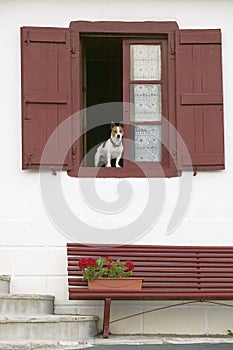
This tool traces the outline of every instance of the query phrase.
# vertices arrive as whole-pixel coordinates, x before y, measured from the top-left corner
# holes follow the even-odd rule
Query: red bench
[[[73,243],[67,243],[68,265],[69,299],[75,300],[90,299],[100,299],[105,300],[103,330],[103,337],[107,338],[109,334],[109,325],[111,300],[122,299],[122,300],[131,299],[184,300],[195,300],[199,301],[214,300],[225,300],[233,299],[233,247],[187,246],[189,247],[171,246],[133,245],[116,246],[108,245],[103,246],[97,245],[84,245]],[[82,282],[82,275],[78,265],[79,257],[92,257],[96,258],[100,256],[108,256],[115,260],[116,259],[126,260],[131,259],[135,266],[133,277],[143,277],[142,290],[137,292],[133,291],[110,291],[102,290],[94,291],[88,289],[87,282]]]

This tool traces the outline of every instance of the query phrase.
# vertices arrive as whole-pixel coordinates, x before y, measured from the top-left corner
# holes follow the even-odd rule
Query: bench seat
[[[193,246],[164,246],[142,245],[126,245],[122,246],[106,245],[86,245],[75,243],[67,243],[69,298],[71,300],[96,299],[105,300],[103,336],[108,338],[111,300],[117,299],[128,300],[142,299],[173,300],[197,300],[201,301],[210,300],[226,300],[233,299],[233,247]],[[124,261],[130,259],[135,266],[133,273],[133,277],[143,277],[142,290],[138,291],[98,290],[89,290],[86,282],[82,281],[82,273],[78,266],[78,262],[81,257],[90,257],[97,258],[100,256],[108,256],[114,260],[119,259]]]

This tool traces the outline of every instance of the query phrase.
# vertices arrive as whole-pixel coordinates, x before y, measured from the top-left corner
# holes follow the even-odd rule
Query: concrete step
[[[60,342],[51,342],[41,341],[37,340],[39,341],[29,342],[31,341],[12,342],[1,342],[0,340],[0,350],[58,350],[63,349],[59,343]]]
[[[9,293],[10,287],[10,277],[5,275],[0,275],[0,293]]]
[[[91,347],[92,343],[93,342],[70,342],[48,341],[44,341],[39,340],[35,341],[17,341],[13,342],[3,341],[5,342],[0,341],[0,350],[72,350],[77,349],[84,348],[90,345]]]
[[[89,340],[89,339],[97,334],[97,326],[98,316],[84,316],[78,315],[74,316],[54,315],[49,315],[38,317],[13,316],[0,316],[0,341],[6,341],[10,342],[19,341],[26,341],[24,340],[32,341],[40,339],[40,341],[68,341],[77,342]]]
[[[54,310],[54,296],[48,295],[44,295],[26,294],[28,295],[20,294],[0,294],[0,314],[11,316],[9,315],[25,315],[25,316],[29,315],[33,316],[34,315],[40,315],[53,314]]]

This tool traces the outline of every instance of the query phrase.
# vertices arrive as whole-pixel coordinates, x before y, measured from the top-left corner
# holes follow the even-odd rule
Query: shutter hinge
[[[71,49],[70,50],[71,54],[71,58],[74,59],[76,58],[76,47],[75,40],[73,37],[71,40]]]
[[[171,48],[171,55],[173,55],[173,57],[176,53],[175,48]]]
[[[28,112],[29,102],[27,101],[25,101],[25,116],[24,120],[30,120],[32,119],[28,117]]]
[[[76,51],[74,46],[72,46],[70,52],[71,50],[71,54],[72,58],[75,58]]]
[[[172,157],[175,161],[177,158],[177,151],[178,150],[174,149],[172,151]]]
[[[26,39],[23,41],[27,44],[31,43],[30,42],[30,38],[29,40],[30,36],[30,31],[27,31],[26,34]]]
[[[75,156],[76,155],[77,147],[76,146],[72,146],[72,155]]]
[[[56,170],[52,167],[50,168],[51,170],[51,174],[54,176],[58,175],[57,174]]]
[[[29,169],[31,167],[32,157],[33,155],[32,154],[28,154],[27,157],[27,161]]]

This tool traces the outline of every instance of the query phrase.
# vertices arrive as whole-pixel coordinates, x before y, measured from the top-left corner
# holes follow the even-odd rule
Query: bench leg
[[[110,314],[111,298],[107,298],[105,299],[104,312],[103,329],[103,338],[108,338],[109,334],[109,328]]]

